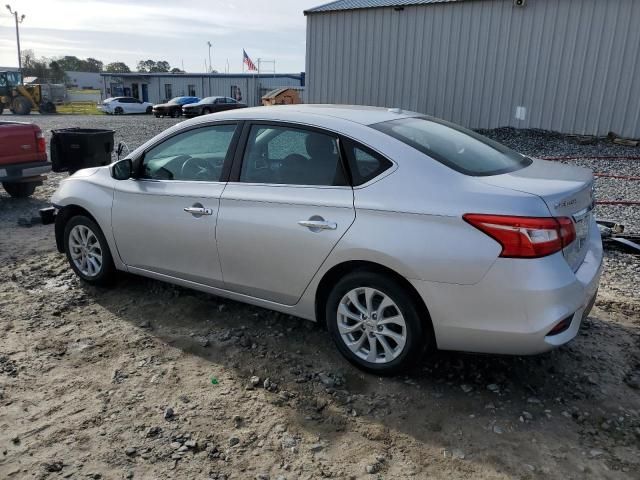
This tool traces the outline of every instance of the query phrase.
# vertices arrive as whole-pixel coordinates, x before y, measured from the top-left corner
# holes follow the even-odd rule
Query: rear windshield
[[[371,125],[371,127],[391,136],[405,143],[436,160],[461,173],[472,176],[486,176],[502,174],[521,169],[531,164],[532,160],[516,152],[501,144],[481,135],[448,122],[427,117],[416,117],[393,120]]]

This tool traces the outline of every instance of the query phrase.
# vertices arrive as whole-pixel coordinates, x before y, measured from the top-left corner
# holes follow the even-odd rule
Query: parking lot
[[[365,374],[345,363],[322,328],[309,322],[143,278],[123,274],[113,288],[102,289],[81,285],[55,247],[52,225],[39,225],[36,218],[65,174],[52,174],[30,199],[12,199],[0,188],[0,406],[0,478],[258,478],[267,479],[322,478],[615,479],[638,478],[640,459],[640,257],[616,250],[606,250],[605,271],[595,308],[574,341],[555,351],[535,357],[497,357],[444,352],[431,355],[408,376],[381,378]],[[584,146],[574,138],[538,131],[498,130],[482,132],[528,155],[588,166],[598,173],[625,177],[640,176],[640,150],[600,140]],[[32,116],[18,119],[37,122],[50,139],[51,130],[65,127],[109,128],[132,149],[180,120],[147,116]],[[598,200],[640,201],[640,182],[603,176],[597,180]],[[597,217],[618,220],[632,232],[640,233],[640,206],[600,205]]]

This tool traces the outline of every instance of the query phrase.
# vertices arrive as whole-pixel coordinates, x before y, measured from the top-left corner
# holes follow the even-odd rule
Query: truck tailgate
[[[38,152],[36,133],[41,130],[33,124],[13,122],[0,122],[0,166],[39,161],[47,161],[46,152]]]

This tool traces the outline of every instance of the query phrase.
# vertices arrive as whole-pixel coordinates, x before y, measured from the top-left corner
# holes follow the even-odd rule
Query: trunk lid
[[[504,188],[536,195],[543,200],[553,217],[569,217],[573,219],[576,231],[576,240],[570,245],[564,249],[564,256],[573,270],[577,270],[582,263],[586,254],[592,211],[595,199],[593,193],[594,178],[591,170],[585,168],[567,165],[541,160],[534,160],[531,165],[520,170],[505,174],[486,177],[479,177],[478,180],[488,184]]]

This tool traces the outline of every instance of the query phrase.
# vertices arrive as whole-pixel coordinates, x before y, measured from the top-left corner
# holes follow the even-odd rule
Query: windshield
[[[444,121],[428,117],[405,118],[374,124],[372,127],[401,141],[455,170],[467,175],[476,176],[486,176],[502,174],[521,169],[531,164],[532,160],[501,144],[474,132]]]
[[[199,103],[214,103],[216,99],[221,98],[217,96],[212,96],[214,97],[207,97],[200,101]]]
[[[20,72],[14,71],[7,71],[6,74],[7,82],[8,86],[13,86],[20,85],[22,82],[22,78]]]

